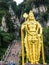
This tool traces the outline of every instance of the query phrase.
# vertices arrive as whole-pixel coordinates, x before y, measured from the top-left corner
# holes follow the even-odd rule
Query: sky
[[[14,0],[16,3],[17,1],[17,5],[21,3],[22,2],[24,1],[22,0]]]

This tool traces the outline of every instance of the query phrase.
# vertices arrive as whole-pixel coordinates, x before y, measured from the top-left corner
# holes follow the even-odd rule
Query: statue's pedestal
[[[47,64],[37,64],[25,63],[25,65],[49,65]]]
[[[39,65],[41,64],[37,64],[25,63],[25,65]]]
[[[29,63],[25,63],[25,65],[34,65],[30,63]]]

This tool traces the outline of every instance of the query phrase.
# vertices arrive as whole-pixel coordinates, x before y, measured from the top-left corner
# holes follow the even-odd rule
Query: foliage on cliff
[[[13,35],[14,27],[12,21],[11,21],[11,16],[9,12],[9,2],[10,0],[0,0],[0,61],[4,53],[5,53],[5,51],[8,46],[10,42],[11,43],[14,38],[14,34]],[[1,26],[2,26],[2,18],[4,15],[6,20],[5,21],[7,25],[8,31],[7,32],[1,30]],[[12,1],[12,0],[11,0]]]

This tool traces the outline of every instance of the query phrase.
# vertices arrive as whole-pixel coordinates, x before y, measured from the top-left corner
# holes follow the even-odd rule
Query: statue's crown
[[[29,15],[30,16],[28,16],[30,20],[35,20],[35,18],[32,10],[30,10]]]
[[[35,17],[34,16],[32,9],[31,11],[30,9],[29,16]]]

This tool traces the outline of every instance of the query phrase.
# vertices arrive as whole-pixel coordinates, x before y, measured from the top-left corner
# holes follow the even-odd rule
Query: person
[[[44,54],[44,50],[42,44],[43,43],[42,36],[42,28],[40,24],[36,21],[34,15],[32,11],[30,11],[28,16],[27,14],[23,16],[26,17],[25,22],[22,24],[21,29],[21,34],[22,48],[22,65],[24,65],[24,46],[26,49],[26,53],[27,61],[28,63],[28,59],[31,63],[32,64],[38,64],[39,62],[40,56],[41,46],[42,48],[42,52],[43,64],[45,64]]]

